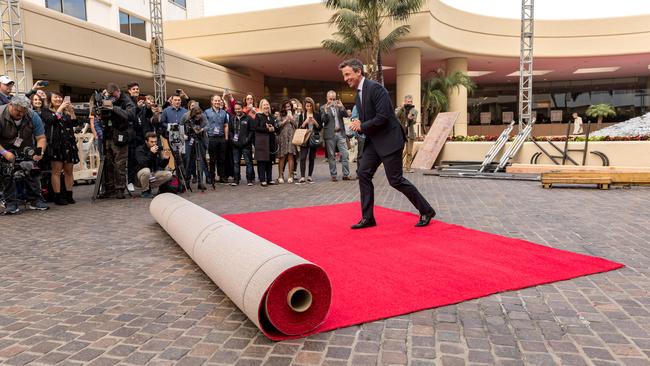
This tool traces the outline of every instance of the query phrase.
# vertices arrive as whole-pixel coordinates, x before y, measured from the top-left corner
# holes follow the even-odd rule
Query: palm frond
[[[401,38],[410,32],[410,25],[403,25],[396,28],[380,41],[379,47],[381,52],[387,52],[391,50],[399,40]]]
[[[335,40],[330,39],[322,41],[322,47],[328,50],[338,56],[350,56],[355,54],[359,50],[353,46],[355,45],[350,45],[350,44]]]

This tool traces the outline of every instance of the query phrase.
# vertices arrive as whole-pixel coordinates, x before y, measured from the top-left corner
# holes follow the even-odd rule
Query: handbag
[[[301,128],[295,130],[292,140],[292,144],[296,145],[297,146],[305,146],[309,140],[312,134],[310,130],[305,128]]]
[[[319,148],[322,144],[323,140],[321,135],[319,131],[313,131],[309,139],[309,147],[314,148]]]

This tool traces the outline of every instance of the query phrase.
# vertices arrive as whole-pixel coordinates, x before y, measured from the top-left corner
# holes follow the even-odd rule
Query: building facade
[[[48,90],[59,90],[71,97],[73,102],[87,102],[92,90],[104,88],[108,82],[117,82],[121,87],[132,81],[139,82],[144,93],[153,93],[153,75],[150,28],[150,0],[24,0],[21,3],[25,53],[25,88],[30,88],[34,80],[49,80]],[[190,96],[207,100],[210,95],[228,88],[242,93],[251,90],[262,93],[264,85],[263,73],[245,70],[237,71],[167,48],[165,52],[168,91],[183,88]],[[203,16],[203,0],[162,0],[163,18],[165,22],[172,20],[190,20]]]
[[[499,130],[503,122],[517,117],[520,21],[516,19],[495,18],[466,12],[452,7],[438,0],[430,0],[408,20],[412,30],[383,60],[387,87],[399,102],[408,94],[414,95],[416,105],[420,105],[420,84],[440,68],[450,72],[461,71],[471,76],[479,87],[469,97],[463,88],[450,94],[450,110],[462,113],[453,131],[460,135],[468,134],[474,124],[492,125]],[[625,119],[650,110],[649,86],[650,70],[650,14],[620,18],[572,20],[539,20],[535,21],[534,106],[540,123],[567,122],[571,112],[583,113],[589,104],[604,102],[613,104],[619,115],[612,120]],[[166,26],[166,43],[174,49],[193,56],[229,67],[258,70],[266,76],[266,95],[274,97],[299,97],[303,94],[321,93],[318,87],[337,83],[344,102],[353,103],[353,92],[343,85],[337,66],[340,59],[322,48],[320,43],[336,30],[327,23],[332,13],[320,3],[302,6],[169,22]]]

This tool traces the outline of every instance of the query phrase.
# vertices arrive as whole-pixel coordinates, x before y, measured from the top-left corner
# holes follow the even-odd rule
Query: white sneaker
[[[312,184],[314,183],[312,177],[310,176],[307,177],[307,182],[311,184]]]
[[[127,190],[131,192],[134,192],[135,190],[133,183],[129,183],[127,186]]]
[[[289,177],[287,182],[290,184],[294,183],[294,179],[291,177]]]
[[[279,177],[277,182],[280,184],[283,184],[285,182],[283,178],[281,177]]]

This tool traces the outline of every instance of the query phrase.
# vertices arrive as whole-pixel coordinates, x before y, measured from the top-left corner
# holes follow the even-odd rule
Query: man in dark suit
[[[406,137],[402,128],[394,113],[394,109],[387,91],[383,86],[374,81],[365,79],[362,62],[357,59],[350,59],[342,62],[339,67],[346,83],[357,91],[355,102],[359,115],[359,119],[352,121],[351,129],[366,136],[362,159],[357,173],[359,181],[362,211],[362,219],[351,228],[358,229],[376,226],[373,212],[374,200],[374,187],[372,181],[374,175],[379,165],[383,163],[387,179],[392,187],[403,193],[418,210],[420,214],[420,218],[415,226],[419,227],[426,226],[435,215],[435,211],[417,189],[408,180],[403,177],[402,154]]]

